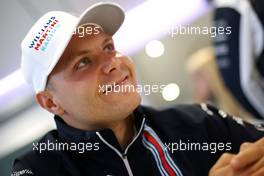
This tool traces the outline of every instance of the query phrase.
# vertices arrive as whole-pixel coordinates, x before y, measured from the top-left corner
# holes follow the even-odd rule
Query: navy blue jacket
[[[251,125],[235,117],[230,116],[212,106],[204,104],[196,105],[180,105],[164,110],[157,110],[147,107],[139,106],[134,112],[136,134],[134,138],[124,151],[122,150],[113,132],[109,129],[104,129],[97,131],[85,131],[77,129],[67,125],[60,117],[55,116],[57,130],[50,131],[37,143],[33,144],[32,150],[24,155],[16,159],[14,163],[13,174],[45,176],[55,176],[66,175],[79,176],[83,175],[100,176],[112,175],[117,176],[123,176],[130,175],[139,176],[170,175],[203,176],[207,175],[210,169],[221,155],[225,152],[238,153],[240,144],[246,141],[254,141],[264,136],[263,125]],[[63,144],[61,148],[55,147],[55,144]],[[49,143],[51,147],[49,151],[47,148]],[[87,145],[84,150],[83,145]],[[46,150],[43,150],[44,146],[46,146]]]

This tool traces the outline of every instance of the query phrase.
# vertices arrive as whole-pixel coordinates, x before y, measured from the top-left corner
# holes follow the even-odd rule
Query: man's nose
[[[104,74],[108,74],[113,71],[117,69],[118,67],[119,69],[120,63],[121,63],[120,58],[115,55],[111,55],[109,56],[105,56],[102,60],[102,71]]]

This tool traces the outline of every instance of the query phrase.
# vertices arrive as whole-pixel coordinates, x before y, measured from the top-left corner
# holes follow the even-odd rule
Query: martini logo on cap
[[[32,41],[29,46],[29,48],[32,48],[37,51],[42,50],[40,51],[45,51],[49,43],[52,39],[53,38],[56,31],[59,27],[60,27],[59,22],[56,18],[57,17],[52,16],[43,26],[39,32],[37,34]]]

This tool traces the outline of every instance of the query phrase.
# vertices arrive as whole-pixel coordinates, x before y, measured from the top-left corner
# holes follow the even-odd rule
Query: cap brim
[[[92,6],[87,9],[80,15],[78,25],[76,26],[80,26],[83,24],[90,23],[94,23],[100,25],[106,33],[110,35],[114,35],[117,30],[119,29],[123,22],[125,17],[124,10],[117,4],[109,2],[104,2],[106,3],[99,3]]]

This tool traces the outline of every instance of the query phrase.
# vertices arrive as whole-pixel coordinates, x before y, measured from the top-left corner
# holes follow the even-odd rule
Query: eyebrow
[[[70,58],[66,64],[65,64],[67,68],[71,63],[72,63],[80,56],[90,53],[91,53],[91,50],[87,49],[83,50],[77,51],[77,53],[70,57]],[[101,45],[103,45],[108,42],[110,41],[114,42],[113,41],[112,37],[108,37],[105,39],[104,40]]]

